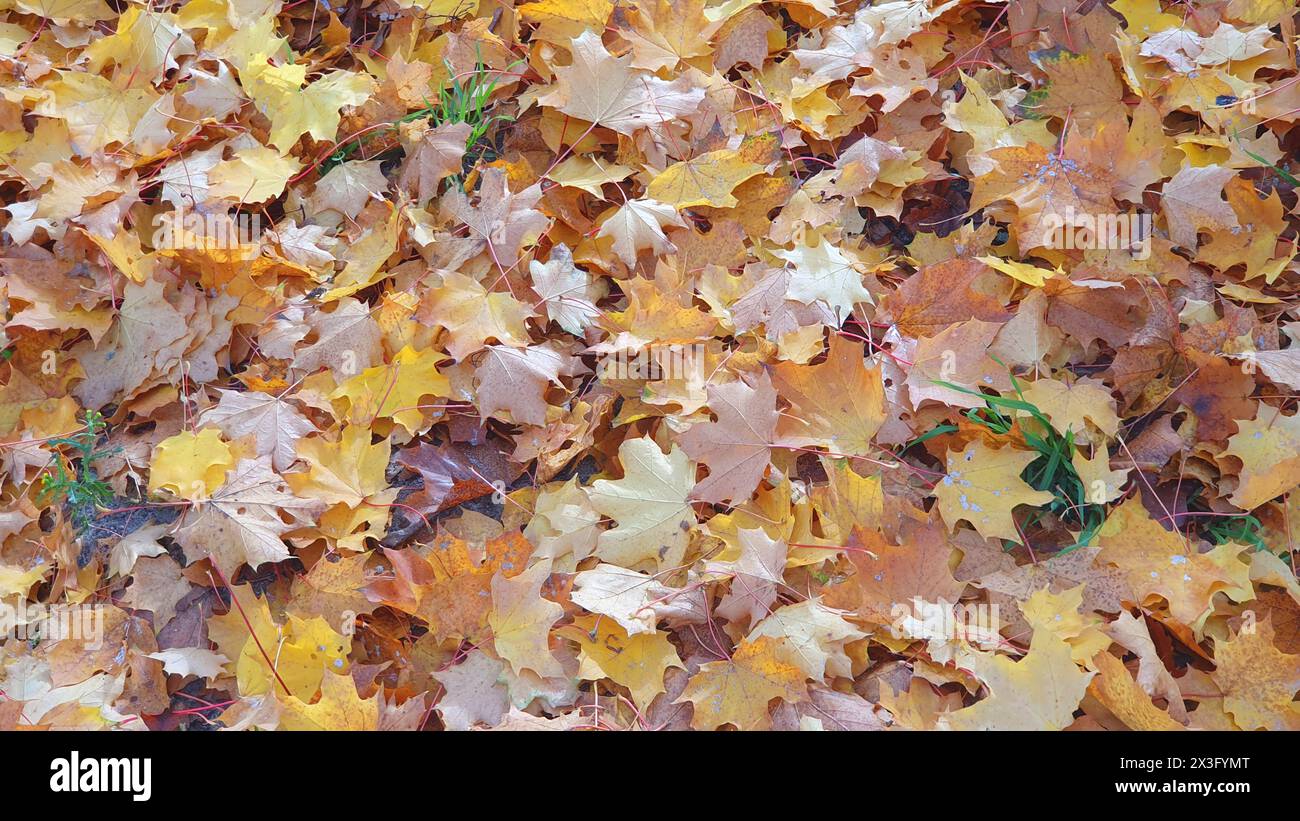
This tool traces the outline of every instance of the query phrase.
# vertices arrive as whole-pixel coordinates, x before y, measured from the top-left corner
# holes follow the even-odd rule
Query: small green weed
[[[440,89],[438,102],[433,103],[426,99],[424,107],[409,113],[395,121],[387,131],[396,131],[400,124],[427,118],[432,127],[453,123],[465,123],[471,127],[466,142],[466,167],[471,166],[487,147],[486,139],[491,126],[498,121],[509,122],[513,119],[506,115],[490,113],[492,95],[497,87],[502,73],[486,67],[480,56],[476,61],[475,69],[463,78],[452,73],[451,80]],[[382,135],[374,132],[361,140],[340,144],[337,151],[321,164],[322,173],[347,160],[363,145]],[[450,184],[461,187],[463,183],[463,174],[450,177]],[[508,66],[506,72],[513,70],[521,61]],[[452,69],[449,63],[444,63],[451,74]]]
[[[98,449],[98,440],[106,428],[102,415],[96,409],[85,412],[85,430],[67,437],[53,438],[49,443],[53,448],[68,447],[76,452],[71,475],[62,456],[55,458],[53,471],[41,476],[38,498],[41,502],[65,502],[71,513],[71,521],[79,533],[84,531],[95,517],[97,508],[107,507],[115,497],[110,486],[96,476],[92,465],[95,460],[117,452],[120,448]]]
[[[1187,505],[1190,512],[1207,515],[1193,517],[1192,521],[1200,524],[1201,536],[1216,545],[1232,542],[1236,544],[1253,546],[1256,550],[1269,550],[1268,546],[1261,535],[1262,524],[1254,515],[1244,514],[1222,514],[1214,512],[1199,490],[1188,499]]]
[[[1233,137],[1238,146],[1243,152],[1262,166],[1270,169],[1279,177],[1289,184],[1296,187],[1300,187],[1300,180],[1287,170],[1274,164],[1264,157],[1246,148],[1242,143],[1239,136],[1239,130],[1234,130]]]
[[[1269,548],[1260,535],[1262,524],[1254,516],[1244,515],[1240,516],[1211,517],[1208,525],[1203,528],[1203,534],[1213,543],[1217,545],[1230,542],[1242,545],[1249,545],[1258,550],[1267,551]]]

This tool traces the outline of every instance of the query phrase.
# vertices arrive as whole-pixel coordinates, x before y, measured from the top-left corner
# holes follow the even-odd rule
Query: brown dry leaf
[[[153,613],[155,629],[159,630],[175,615],[177,602],[190,591],[190,584],[183,578],[180,566],[167,555],[154,558],[141,558],[134,564],[132,585],[122,600],[137,610],[146,610]]]
[[[223,485],[210,499],[187,512],[175,537],[191,562],[207,557],[230,579],[244,562],[254,569],[266,563],[282,561],[290,556],[284,535],[318,515],[326,507],[323,501],[297,495],[290,488],[290,484],[271,469],[269,458],[242,460],[230,470]]]
[[[1035,142],[1022,147],[1015,146],[995,149],[987,154],[997,169],[975,179],[971,207],[983,207],[1002,200],[1011,202],[1016,208],[1012,224],[1024,248],[1061,247],[1058,233],[1061,229],[1079,227],[1093,214],[1111,214],[1116,210],[1111,191],[1115,183],[1106,171],[1084,159],[1052,152]]]
[[[956,323],[972,319],[988,322],[1000,322],[1009,319],[1011,315],[996,298],[978,288],[977,281],[991,269],[974,259],[954,259],[948,262],[925,267],[908,279],[882,303],[903,335],[915,338],[933,335]]]
[[[855,570],[852,582],[856,587],[858,596],[857,611],[862,618],[876,624],[890,624],[897,616],[895,606],[911,607],[916,601],[939,605],[956,603],[966,586],[953,577],[949,564],[952,553],[952,546],[938,527],[930,525],[923,527],[911,527],[900,545],[889,544],[878,532],[857,528],[852,533],[850,560]]]
[[[1005,366],[998,364],[990,355],[989,348],[1003,326],[974,319],[949,326],[935,335],[919,339],[912,355],[912,365],[907,379],[908,395],[912,405],[918,408],[924,401],[936,401],[956,407],[980,407],[984,401],[970,394],[986,387],[1003,392],[1010,391],[1011,385]]]
[[[866,455],[873,450],[871,442],[884,420],[884,388],[879,369],[866,366],[861,346],[837,335],[831,337],[826,359],[818,365],[799,366],[789,362],[779,363],[772,370],[774,383],[781,396],[792,404],[792,411],[778,422],[778,435],[783,443],[824,446],[835,454]]]
[[[693,487],[692,498],[710,502],[744,499],[753,493],[768,467],[777,424],[776,395],[770,376],[764,373],[751,385],[741,381],[709,388],[709,407],[717,416],[717,421],[698,424],[681,437],[681,443],[688,456],[709,468],[709,475]]]
[[[334,629],[344,631],[354,626],[348,622],[375,609],[376,605],[365,597],[363,591],[366,584],[365,567],[371,556],[367,552],[349,556],[322,556],[305,575],[295,579],[291,612],[303,619],[322,617]]]
[[[787,545],[781,540],[772,539],[762,529],[746,530],[738,530],[741,554],[731,565],[732,576],[730,589],[717,606],[717,612],[730,621],[749,628],[768,615],[782,585],[786,561]]]
[[[430,292],[430,299],[421,309],[420,318],[431,323],[446,328],[448,333],[447,349],[453,358],[461,360],[485,347],[489,338],[513,347],[524,347],[529,336],[524,322],[533,313],[508,293],[490,292],[478,281],[459,273],[444,271],[442,287]]]
[[[676,248],[667,238],[663,229],[667,226],[685,227],[673,207],[647,199],[633,199],[625,202],[602,225],[597,237],[613,237],[613,249],[620,259],[629,266],[635,265],[639,251],[649,249],[658,254],[672,251]]]
[[[477,405],[484,418],[507,411],[509,421],[531,425],[545,425],[548,406],[544,396],[548,383],[558,383],[561,368],[568,370],[564,357],[551,348],[541,346],[519,349],[502,346],[489,346],[476,371],[477,383]]]
[[[420,136],[417,144],[409,153],[398,180],[398,185],[411,193],[415,203],[423,204],[437,195],[440,181],[460,171],[471,129],[467,123],[445,123],[427,131]]]
[[[1198,168],[1184,168],[1166,184],[1162,192],[1162,202],[1170,224],[1170,236],[1174,243],[1188,248],[1197,246],[1197,234],[1200,229],[1217,230],[1238,227],[1237,217],[1222,195],[1224,185],[1235,173],[1232,169],[1215,166]]]
[[[199,420],[199,424],[209,423],[219,428],[231,440],[250,435],[255,439],[256,456],[271,456],[275,470],[284,470],[290,467],[296,458],[296,440],[317,431],[314,425],[293,406],[274,396],[249,392],[221,391],[218,404],[204,413]]]
[[[1042,116],[1051,116],[1075,121],[1085,128],[1123,109],[1122,99],[1124,91],[1121,80],[1105,55],[1073,54],[1063,48],[1050,51],[1033,53],[1034,64],[1048,76],[1044,99],[1032,105],[1032,113]]]
[[[509,709],[508,691],[500,682],[505,670],[505,663],[476,648],[465,656],[463,661],[447,670],[433,673],[433,677],[447,690],[439,700],[437,710],[448,730],[467,730],[477,725],[496,726],[502,721]]]

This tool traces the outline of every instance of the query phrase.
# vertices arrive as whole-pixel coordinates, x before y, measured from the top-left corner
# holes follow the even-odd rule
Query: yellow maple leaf
[[[845,643],[863,638],[866,633],[845,619],[850,613],[826,607],[814,598],[803,602],[778,608],[757,625],[748,637],[750,641],[766,636],[780,641],[785,659],[801,669],[808,678],[818,680],[831,676],[852,677],[852,668],[850,660],[844,649]]]
[[[1130,729],[1141,731],[1165,731],[1186,729],[1166,712],[1158,708],[1132,677],[1119,659],[1107,652],[1098,652],[1092,661],[1099,674],[1089,683],[1088,692],[1105,706]]]
[[[18,595],[25,596],[32,585],[43,578],[52,566],[47,564],[41,564],[34,568],[25,570],[20,567],[4,564],[0,564],[0,598]]]
[[[578,642],[580,655],[579,678],[592,681],[608,678],[627,688],[639,709],[645,709],[657,694],[664,692],[664,674],[669,667],[685,668],[666,633],[655,631],[630,636],[614,619],[591,615],[575,618],[573,625],[561,629],[557,634]]]
[[[418,352],[408,345],[396,354],[390,363],[369,368],[340,385],[328,396],[342,407],[340,418],[351,424],[368,425],[379,419],[392,419],[414,437],[425,425],[426,412],[420,407],[422,397],[429,396],[448,396],[451,391],[450,382],[437,370],[436,362],[445,356],[431,348]]]
[[[1092,459],[1083,456],[1083,449],[1076,449],[1072,456],[1072,462],[1078,475],[1089,504],[1103,504],[1113,501],[1122,494],[1131,467],[1114,470],[1110,469],[1110,455],[1105,445],[1096,445]]]
[[[342,107],[359,105],[371,95],[374,83],[367,74],[332,70],[304,87],[307,70],[306,63],[271,65],[253,61],[248,70],[242,73],[241,78],[258,108],[273,121],[269,142],[286,154],[303,134],[309,134],[317,140],[326,141],[335,139],[340,119],[339,111]]]
[[[13,0],[13,5],[22,12],[37,15],[59,22],[73,21],[84,23],[111,19],[116,13],[100,0]]]
[[[380,693],[377,692],[368,699],[361,699],[351,675],[328,674],[322,678],[320,687],[321,693],[320,699],[313,704],[297,697],[290,697],[282,703],[280,727],[285,730],[320,730],[373,731],[379,729]]]
[[[566,45],[571,39],[591,30],[602,30],[614,7],[612,0],[540,0],[519,6],[518,13],[523,20],[538,24],[538,31],[533,35],[539,38]]]
[[[1080,613],[1085,585],[1081,584],[1073,588],[1056,594],[1046,587],[1035,592],[1020,607],[1026,621],[1036,630],[1046,630],[1056,634],[1070,644],[1075,662],[1087,666],[1096,654],[1110,646],[1112,639],[1099,629],[1105,621],[1094,613]]]
[[[710,54],[709,37],[720,27],[710,22],[705,15],[706,0],[654,0],[636,7],[633,31],[628,33],[634,53],[633,66],[650,70],[674,67],[681,60]]]
[[[442,287],[431,289],[421,310],[420,316],[447,329],[448,337],[446,348],[453,358],[460,360],[483,348],[489,339],[496,339],[499,343],[516,347],[527,346],[528,336],[525,320],[534,313],[508,292],[490,292],[479,282],[463,274],[447,271],[442,273]]]
[[[884,388],[879,367],[866,367],[862,346],[839,335],[831,335],[826,361],[817,365],[803,366],[788,362],[777,363],[772,369],[774,381],[782,397],[793,404],[793,409],[780,420],[778,431],[783,443],[825,445],[835,454],[866,455],[874,449],[872,439],[885,419]]]
[[[302,618],[321,617],[342,633],[351,628],[345,617],[346,612],[355,615],[371,612],[378,605],[368,601],[362,591],[365,586],[364,568],[372,554],[363,552],[333,561],[324,556],[315,563],[306,574],[294,578],[292,601],[288,606],[293,614]]]
[[[1034,632],[1028,653],[1018,661],[991,653],[974,653],[963,664],[988,686],[990,696],[967,708],[940,717],[940,727],[959,730],[1062,730],[1073,722],[1073,716],[1094,674],[1081,671],[1073,660],[1070,646],[1056,634],[1041,629]]]
[[[1146,36],[1173,28],[1181,27],[1184,21],[1181,16],[1167,13],[1162,11],[1158,0],[1114,0],[1110,7],[1123,16],[1128,24],[1128,31]]]
[[[314,698],[326,676],[347,671],[351,639],[333,630],[322,617],[303,619],[291,615],[283,625],[272,617],[266,598],[258,598],[247,585],[235,585],[230,588],[238,604],[222,615],[211,617],[208,621],[209,635],[224,656],[235,659],[236,681],[241,695],[256,695],[274,690],[307,701]]]
[[[1074,432],[1076,441],[1091,441],[1086,422],[1090,422],[1108,436],[1113,436],[1118,432],[1119,420],[1116,411],[1116,403],[1106,386],[1094,380],[1081,378],[1068,385],[1055,379],[1040,379],[1023,387],[1023,399],[1039,408],[1060,434]]]
[[[774,251],[775,256],[791,264],[792,270],[787,294],[790,298],[808,304],[821,299],[841,320],[850,315],[857,303],[874,304],[874,299],[863,283],[863,276],[854,266],[855,260],[824,238],[818,238],[815,245],[798,244],[794,249]]]
[[[1300,655],[1287,654],[1277,649],[1274,642],[1275,632],[1271,619],[1266,618],[1254,624],[1254,630],[1243,630],[1227,641],[1216,641],[1215,652],[1216,671],[1210,675],[1223,692],[1223,705],[1238,726],[1245,730],[1268,729],[1300,729],[1300,712],[1293,699],[1300,686]]]
[[[985,156],[987,152],[1000,147],[1023,146],[1029,141],[1051,146],[1056,140],[1047,129],[1047,120],[1021,120],[1011,124],[980,83],[964,73],[959,74],[966,92],[959,101],[946,101],[943,106],[946,123],[952,130],[968,134],[975,144],[968,156],[971,172],[981,175],[993,169],[994,163]],[[1008,271],[1003,272],[1016,276]]]
[[[193,507],[185,512],[175,537],[192,563],[206,557],[229,576],[233,576],[241,564],[246,563],[252,568],[289,558],[290,554],[281,536],[318,516],[325,505],[317,500],[299,498],[290,493],[286,482],[271,469],[269,456],[256,460],[243,458],[226,474],[224,482],[203,505]]]
[[[561,185],[580,189],[595,196],[603,198],[602,185],[622,180],[634,173],[634,169],[620,164],[606,162],[587,156],[575,156],[566,160],[548,173],[548,178]]]
[[[1158,596],[1168,602],[1170,615],[1191,628],[1199,639],[1205,622],[1212,612],[1212,598],[1218,591],[1237,601],[1249,600],[1254,594],[1249,576],[1249,565],[1239,559],[1244,547],[1228,542],[1203,553],[1179,534],[1165,529],[1150,516],[1140,499],[1134,497],[1117,506],[1111,513],[1096,536],[1101,549],[1096,561],[1117,565],[1134,591],[1145,599]]]
[[[159,96],[147,83],[127,84],[124,79],[109,80],[99,75],[85,72],[60,71],[57,80],[45,85],[52,98],[37,107],[35,113],[44,116],[62,118],[66,123],[73,150],[80,155],[89,155],[110,145],[129,141],[132,131]]]
[[[597,553],[604,561],[631,568],[651,562],[658,568],[677,566],[684,556],[690,527],[697,522],[687,497],[694,486],[694,470],[686,454],[676,444],[666,455],[653,440],[647,437],[625,440],[619,447],[619,458],[624,470],[624,478],[620,480],[601,479],[594,482],[589,493],[592,506],[599,512],[614,519],[618,526],[599,534]]]
[[[354,508],[362,504],[368,497],[386,490],[385,471],[389,463],[390,445],[388,439],[371,444],[371,430],[366,426],[351,425],[344,427],[337,441],[315,436],[298,441],[298,456],[309,465],[309,471],[289,474],[284,477],[296,494],[334,504],[342,503]]]
[[[372,495],[360,507],[352,508],[344,504],[334,505],[321,514],[314,530],[341,550],[365,551],[367,539],[382,539],[386,534],[390,506],[399,493],[396,487]]]
[[[209,193],[211,197],[231,199],[244,203],[258,203],[277,197],[283,192],[289,180],[303,165],[295,158],[283,156],[275,150],[262,146],[255,146],[237,151],[233,158],[220,163],[209,172]]]
[[[812,488],[812,501],[829,542],[833,544],[846,544],[854,526],[864,522],[879,522],[883,514],[884,498],[880,476],[863,476],[852,469],[853,460],[825,457],[820,460],[828,478],[828,484]],[[819,562],[825,558],[825,550],[807,550],[808,559]],[[796,549],[790,557],[795,562],[800,551]]]
[[[1042,287],[1046,281],[1061,272],[1044,269],[1032,264],[990,256],[980,256],[975,258],[996,270],[1033,287]]]
[[[321,298],[325,303],[347,297],[378,282],[387,275],[384,264],[396,250],[401,221],[399,209],[390,209],[388,218],[381,223],[370,227],[357,241],[349,246],[342,256],[347,266],[334,282],[334,286]]]
[[[564,607],[541,596],[541,587],[550,576],[551,562],[548,558],[510,579],[498,574],[491,579],[492,610],[487,619],[492,631],[493,645],[498,655],[509,663],[517,675],[528,669],[543,677],[556,677],[564,674],[563,669],[549,649],[549,635],[551,626],[563,615]]]
[[[1251,510],[1291,490],[1300,485],[1300,414],[1289,416],[1282,415],[1278,410],[1260,405],[1255,419],[1236,421],[1238,432],[1228,439],[1224,454],[1237,457],[1242,463],[1239,484],[1229,497],[1231,503],[1244,510]]]
[[[215,428],[205,428],[197,433],[184,431],[160,442],[155,448],[150,468],[149,491],[169,490],[178,497],[192,501],[209,498],[215,490],[224,483],[227,471],[234,466],[235,461],[230,446],[221,439],[220,431]]]
[[[156,82],[169,70],[179,67],[176,59],[195,54],[195,43],[179,24],[176,15],[129,6],[118,20],[115,33],[91,43],[86,52],[91,70],[97,72],[110,60],[127,72],[138,72]]]
[[[647,195],[660,202],[670,205],[679,210],[704,205],[730,209],[739,203],[731,192],[741,183],[763,172],[763,166],[751,161],[735,149],[723,149],[704,153],[686,161],[675,163],[656,176],[647,186]]]
[[[1053,500],[1051,492],[1035,490],[1021,478],[1021,472],[1038,457],[1034,452],[1018,450],[1009,446],[993,449],[982,440],[975,440],[959,451],[949,451],[946,461],[946,473],[933,490],[939,511],[951,530],[959,521],[966,520],[985,538],[1000,538],[1019,543],[1021,539],[1012,516],[1013,508],[1021,504],[1037,507]]]
[[[765,729],[770,725],[769,702],[777,697],[792,704],[801,701],[805,692],[805,675],[799,668],[781,658],[781,642],[777,639],[763,636],[751,641],[742,642],[729,659],[703,664],[675,703],[691,702],[695,707],[691,726],[701,730],[711,730],[725,724],[730,724],[741,730]]]

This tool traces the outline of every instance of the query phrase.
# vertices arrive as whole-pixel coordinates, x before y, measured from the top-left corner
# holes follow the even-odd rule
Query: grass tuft
[[[488,68],[479,56],[476,61],[475,69],[463,78],[455,75],[449,63],[444,62],[451,76],[450,81],[442,86],[436,103],[426,99],[424,107],[405,115],[394,122],[385,131],[390,134],[402,124],[426,118],[432,127],[455,123],[465,123],[471,127],[466,142],[465,169],[470,168],[488,146],[487,136],[494,123],[514,121],[508,115],[491,113],[491,98],[497,87],[502,73]],[[322,174],[348,160],[362,146],[385,133],[381,132],[368,135],[362,139],[344,143],[320,165]],[[449,184],[463,188],[464,174],[449,177]],[[519,61],[508,67],[507,72],[519,65]]]
[[[1025,399],[1018,380],[1012,372],[1011,381],[1017,395],[1015,399],[987,394],[944,381],[936,382],[952,390],[978,397],[985,402],[985,407],[967,410],[963,416],[999,436],[1009,436],[1016,420],[1002,410],[1018,410],[1029,414],[1037,424],[1036,430],[1020,425],[1020,431],[1025,443],[1040,455],[1024,469],[1020,477],[1035,489],[1052,493],[1054,498],[1045,508],[1068,524],[1078,528],[1081,532],[1075,543],[1061,551],[1060,556],[1088,544],[1105,521],[1105,506],[1089,502],[1086,489],[1073,464],[1073,457],[1076,447],[1072,431],[1062,434],[1056,430],[1041,409]],[[1026,529],[1043,516],[1041,510],[1025,523]]]
[[[72,524],[79,534],[83,533],[96,516],[97,509],[107,507],[115,497],[111,487],[94,473],[93,461],[116,452],[119,448],[98,449],[99,437],[107,430],[102,416],[96,409],[85,412],[85,429],[77,434],[51,439],[49,443],[53,448],[68,447],[78,454],[71,459],[77,464],[67,466],[62,455],[55,458],[53,471],[41,475],[38,501],[64,502],[70,511]]]

